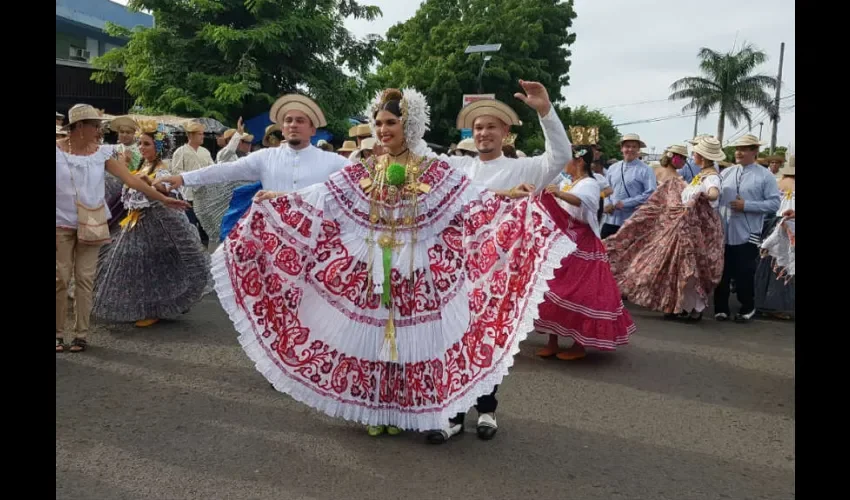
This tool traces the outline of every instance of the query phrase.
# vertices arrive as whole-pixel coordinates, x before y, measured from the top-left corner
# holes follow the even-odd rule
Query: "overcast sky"
[[[690,0],[656,0],[649,2],[630,0],[575,0],[576,18],[573,28],[577,35],[576,42],[570,47],[573,53],[569,87],[564,91],[569,106],[586,105],[604,110],[618,124],[679,115],[685,102],[667,102],[670,84],[680,77],[698,75],[697,53],[702,46],[721,51],[749,42],[766,51],[770,60],[758,71],[775,76],[778,69],[781,41],[786,43],[781,96],[790,96],[781,101],[782,116],[778,131],[778,145],[787,145],[794,140],[795,128],[795,44],[795,6],[793,0],[716,0],[709,2]],[[622,133],[636,132],[658,152],[667,146],[692,137],[694,117],[682,117],[651,122],[618,126]],[[385,34],[389,27],[412,16],[421,0],[360,0],[364,3],[380,6],[384,15],[376,21],[348,20],[345,25],[356,35],[361,37],[371,33]],[[759,135],[758,121],[764,121],[763,140],[769,142],[772,125],[761,112],[755,111],[753,133]],[[699,133],[717,133],[717,115],[716,111],[699,124]],[[726,125],[725,139],[729,139],[748,130]],[[485,42],[471,39],[470,43]]]
[[[702,46],[722,52],[747,41],[768,53],[769,61],[758,71],[775,76],[778,69],[781,41],[786,43],[781,96],[793,94],[795,87],[795,6],[793,0],[715,0],[709,3],[693,0],[655,0],[651,3],[628,0],[575,0],[576,18],[573,25],[577,41],[570,47],[573,54],[569,85],[564,94],[570,106],[586,105],[603,110],[613,118],[615,124],[679,115],[685,102],[667,102],[670,84],[680,77],[698,75],[697,53]],[[656,147],[657,151],[691,137],[695,118],[685,117],[654,122],[619,126],[621,133],[639,133],[649,147]],[[385,16],[374,23],[350,19],[346,26],[360,37],[370,33],[384,34],[389,27],[412,16],[420,0],[361,0],[381,8]],[[787,145],[795,139],[795,109],[783,109],[778,131],[778,145]],[[714,112],[699,124],[699,133],[716,134],[718,115]],[[758,121],[764,121],[763,140],[769,143],[771,124],[761,112],[754,112],[754,134],[759,134]],[[725,137],[730,139],[739,129],[727,123]],[[794,96],[781,100],[781,106],[787,108],[795,103]],[[484,43],[471,39],[469,43]]]

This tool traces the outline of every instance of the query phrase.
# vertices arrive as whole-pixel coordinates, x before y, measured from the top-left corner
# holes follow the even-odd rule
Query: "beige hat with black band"
[[[310,120],[315,128],[322,128],[328,126],[325,117],[322,111],[316,103],[306,96],[298,94],[286,94],[278,99],[271,108],[269,117],[272,121],[282,126],[286,113],[293,110],[297,110],[305,113]]]
[[[703,136],[693,148],[694,153],[697,153],[704,158],[708,160],[718,162],[726,159],[726,154],[722,149],[721,144],[714,136]]]
[[[736,140],[732,145],[734,147],[760,146],[764,145],[755,135],[751,134],[745,134],[745,135]]]
[[[101,111],[88,104],[76,104],[69,110],[68,117],[68,123],[63,128],[63,130],[68,130],[74,124],[81,121],[86,121],[90,120],[102,122],[104,120]]]
[[[639,135],[634,133],[628,133],[623,135],[620,140],[618,144],[620,146],[627,141],[634,141],[638,142],[641,148],[646,148],[647,146],[641,139]]]
[[[474,121],[481,116],[493,116],[509,126],[518,125],[522,124],[517,114],[511,107],[497,100],[491,99],[483,99],[474,102],[463,108],[457,117],[456,128],[461,129],[469,129],[473,128]]]
[[[125,127],[133,129],[134,131],[139,129],[139,126],[135,120],[128,116],[120,116],[112,119],[109,124],[110,129],[115,132],[119,132],[121,127]]]

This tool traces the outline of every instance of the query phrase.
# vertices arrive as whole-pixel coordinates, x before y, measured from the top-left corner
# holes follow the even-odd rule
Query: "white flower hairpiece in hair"
[[[430,108],[424,95],[412,88],[406,88],[401,90],[403,98],[400,107],[403,115],[402,122],[406,143],[411,152],[418,155],[426,155],[430,150],[423,139],[426,132],[429,128],[430,114]],[[375,114],[382,107],[384,91],[378,91],[365,113],[368,118],[373,137],[380,142],[375,125]]]
[[[579,149],[574,152],[573,157],[577,159],[578,158],[580,158],[587,154],[587,150],[585,149]]]
[[[669,158],[672,158],[674,155],[674,153],[669,151],[668,151],[665,156]]]

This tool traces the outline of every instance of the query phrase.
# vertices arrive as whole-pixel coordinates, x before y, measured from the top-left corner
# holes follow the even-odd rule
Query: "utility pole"
[[[696,137],[698,133],[699,114],[698,110],[697,113],[695,117],[694,130],[693,137]]]
[[[759,129],[759,141],[761,141],[762,137],[763,121],[759,123],[760,128]]]
[[[770,149],[770,155],[773,155],[775,150],[777,139],[777,133],[779,117],[779,113],[780,95],[782,79],[782,71],[783,67],[785,43],[782,41],[780,51],[780,57],[776,91],[774,105],[772,120],[773,120]]]

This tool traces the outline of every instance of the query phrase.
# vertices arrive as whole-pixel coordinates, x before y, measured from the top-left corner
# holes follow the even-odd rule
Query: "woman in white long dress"
[[[327,182],[255,203],[213,255],[213,270],[218,294],[237,330],[244,350],[275,388],[324,413],[369,425],[373,436],[391,429],[431,430],[442,428],[449,419],[473,405],[479,396],[492,393],[509,369],[522,341],[530,331],[553,271],[575,247],[534,200],[522,198],[531,192],[524,185],[500,194],[484,192],[462,172],[439,158],[421,156],[429,111],[423,95],[408,89],[383,92],[373,115],[378,136],[389,153],[332,174]]]

